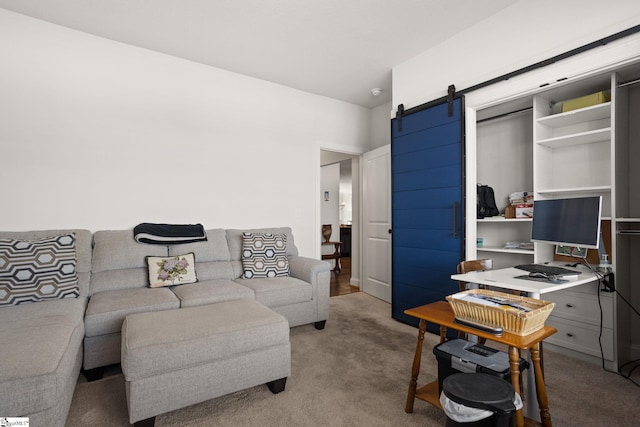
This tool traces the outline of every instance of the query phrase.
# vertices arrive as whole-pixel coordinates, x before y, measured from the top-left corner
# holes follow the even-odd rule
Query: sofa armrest
[[[313,298],[316,302],[317,306],[317,317],[316,322],[325,322],[328,318],[330,290],[330,275],[331,265],[325,261],[299,256],[289,256],[290,276],[302,280],[310,284],[313,290]]]
[[[290,274],[291,276],[309,283],[313,285],[317,283],[318,273],[330,271],[331,266],[328,262],[301,256],[290,256],[289,259]]]

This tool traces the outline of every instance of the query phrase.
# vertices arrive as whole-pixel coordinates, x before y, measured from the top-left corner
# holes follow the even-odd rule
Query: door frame
[[[351,156],[352,160],[352,207],[353,211],[352,226],[352,240],[351,261],[352,269],[350,281],[351,285],[361,288],[361,247],[360,243],[362,215],[361,207],[362,205],[361,177],[362,179],[361,162],[363,151],[355,150],[353,146],[335,145],[318,145],[316,152],[316,164],[315,173],[316,177],[315,181],[315,190],[316,198],[314,223],[317,227],[317,231],[314,235],[315,257],[321,260],[321,246],[322,240],[320,231],[321,223],[321,201],[319,196],[321,193],[321,169],[322,165],[321,156],[321,151],[326,151],[338,153]]]

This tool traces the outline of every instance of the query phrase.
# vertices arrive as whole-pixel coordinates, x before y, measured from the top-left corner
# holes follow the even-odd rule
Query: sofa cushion
[[[30,304],[0,308],[0,341],[5,349],[2,353],[2,369],[0,369],[0,414],[19,416],[36,413],[52,407],[57,401],[58,396],[65,385],[59,382],[67,379],[57,377],[59,366],[68,352],[78,353],[82,346],[82,338],[84,334],[83,315],[86,304],[86,298],[81,297],[72,299],[51,300]]]
[[[223,279],[231,280],[236,277],[234,274],[234,270],[231,262],[221,262],[217,261],[209,262],[199,262],[196,257],[196,271],[199,282],[200,281]]]
[[[189,252],[188,254],[166,257],[147,257],[149,286],[152,288],[179,285],[193,283],[197,282],[194,254]]]
[[[95,336],[112,333],[120,332],[123,321],[128,314],[149,311],[156,311],[179,308],[180,303],[176,295],[167,288],[132,288],[100,292],[91,296],[85,315],[85,336]]]
[[[180,300],[180,307],[186,307],[211,304],[232,300],[243,299],[255,299],[254,292],[248,288],[232,281],[231,280],[216,280],[202,281],[197,283],[184,285],[172,288],[172,290]]]
[[[274,278],[237,279],[236,282],[253,290],[255,294],[255,299],[268,307],[276,307],[308,301],[312,299],[313,290],[310,284],[301,280],[291,277],[278,277]]]
[[[168,248],[169,251],[168,256],[174,256],[186,253],[193,252],[198,263],[202,262],[223,261],[230,261],[230,254],[226,238],[226,232],[222,229],[206,230],[207,237],[207,241],[186,244],[170,245]]]
[[[94,232],[94,247],[92,263],[92,272],[98,272],[112,270],[146,267],[146,256],[168,256],[168,250],[166,246],[139,243],[135,241],[132,230],[103,230]]]
[[[196,262],[195,266],[198,279],[200,281],[219,279],[226,279],[231,280],[236,277],[230,259],[230,254],[227,242],[226,231],[221,229],[206,230],[208,241],[187,244],[173,245],[169,246],[169,255],[172,256],[190,252],[194,253]]]
[[[242,241],[243,241],[242,259],[243,267],[243,277],[247,279],[255,278],[289,276],[289,265],[286,253],[286,235],[282,233],[243,233]]]
[[[68,233],[36,240],[0,239],[0,305],[16,305],[53,299],[74,298],[79,295],[78,278],[76,267],[75,233]]]
[[[142,288],[148,286],[148,268],[145,267],[141,268],[136,268],[102,271],[91,274],[91,290],[92,294],[112,290],[116,290],[130,288]]]

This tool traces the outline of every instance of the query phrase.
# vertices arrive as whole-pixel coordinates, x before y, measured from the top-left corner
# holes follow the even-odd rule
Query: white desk
[[[581,271],[581,274],[564,278],[565,281],[554,282],[542,279],[540,280],[535,280],[516,278],[519,276],[528,275],[526,271],[518,269],[514,267],[501,269],[482,271],[474,271],[462,274],[455,274],[450,277],[454,280],[479,284],[524,292],[531,298],[541,299],[541,295],[546,293],[581,285],[598,280],[597,276],[586,267],[582,265],[575,267],[565,267],[564,264],[553,264],[577,271]]]
[[[598,280],[597,276],[585,266],[567,267],[561,263],[551,264],[582,272],[581,274],[564,278],[560,281],[551,281],[543,279],[532,280],[516,277],[525,275],[529,273],[514,267],[501,269],[481,271],[474,271],[462,274],[455,274],[450,277],[454,280],[489,286],[524,292],[531,298],[541,299],[541,295],[547,293],[585,284]],[[531,409],[538,407],[535,389],[535,379],[533,369],[529,369],[527,376],[527,390],[525,411],[528,417],[540,422],[539,414]],[[540,354],[542,354],[542,343],[540,343]],[[529,361],[531,367],[531,358],[529,354]]]

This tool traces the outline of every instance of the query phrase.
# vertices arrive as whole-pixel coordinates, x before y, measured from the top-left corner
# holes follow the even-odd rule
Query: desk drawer
[[[558,332],[545,340],[549,343],[601,358],[599,339],[600,328],[597,326],[580,323],[554,316],[555,310],[547,320],[546,325],[556,328]],[[602,348],[604,356],[606,360],[613,360],[614,356],[613,348],[614,346],[613,332],[611,328],[603,328],[602,333]]]
[[[543,299],[555,302],[556,304],[552,313],[553,316],[560,317],[575,321],[592,325],[599,326],[601,321],[600,316],[600,308],[597,296],[583,293],[567,291],[558,291],[549,293],[544,295]],[[610,294],[600,296],[602,308],[602,323],[604,328],[613,328],[613,302]]]
[[[556,291],[559,292],[564,292],[577,293],[585,295],[590,295],[597,298],[599,283],[600,282],[594,281],[578,286],[574,286],[562,291]],[[543,294],[547,296],[551,294]],[[551,292],[554,293],[556,292]]]

